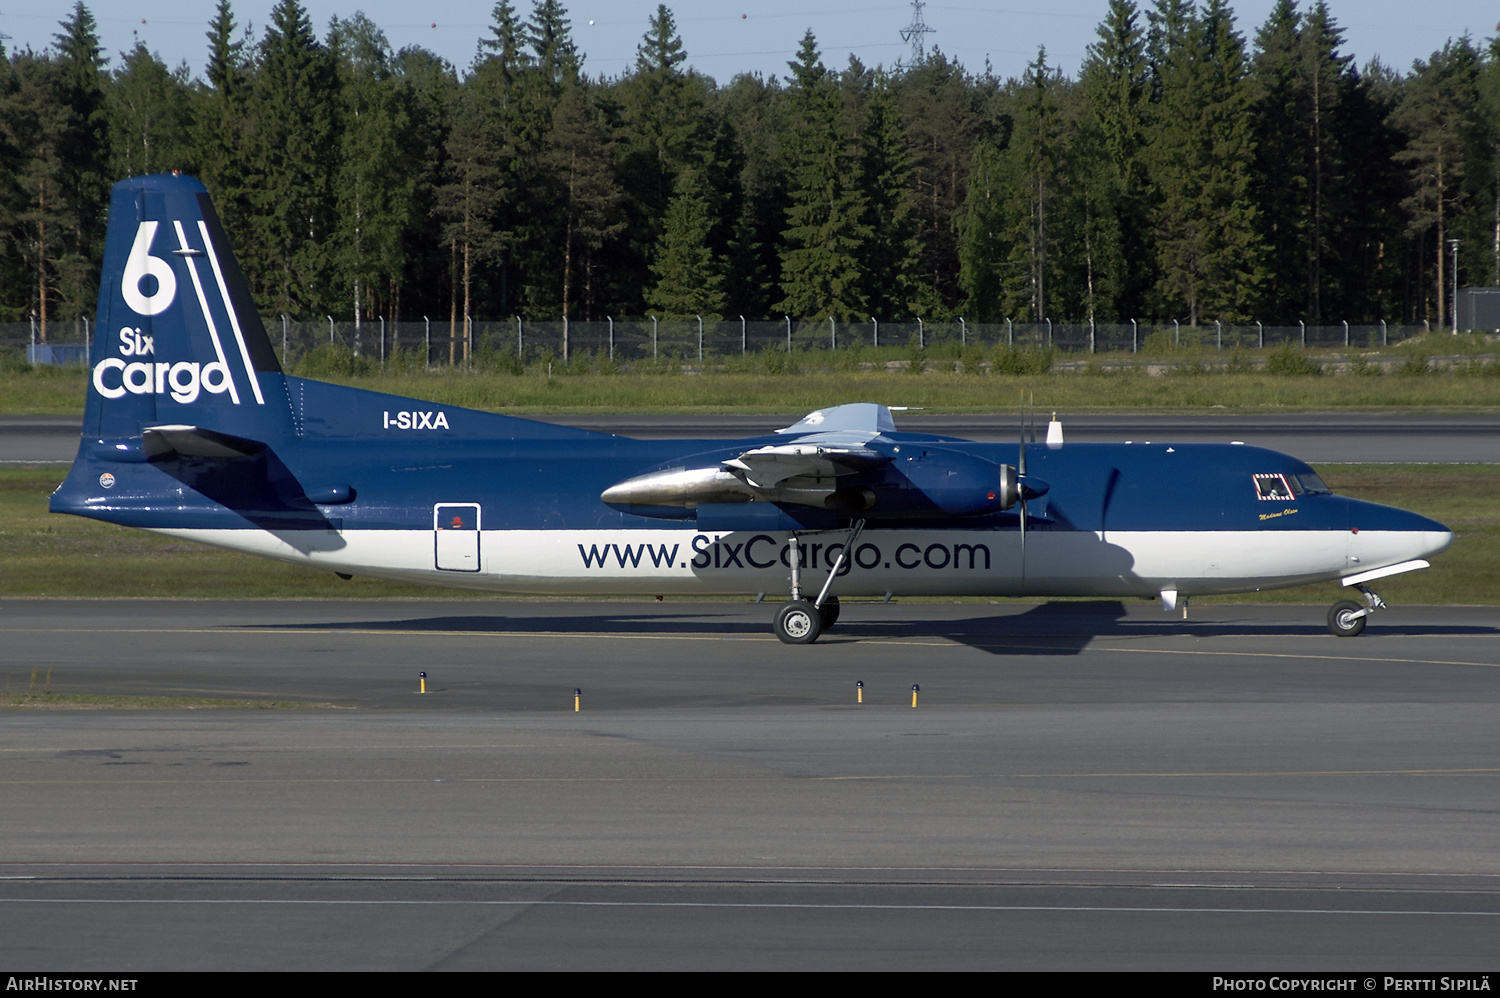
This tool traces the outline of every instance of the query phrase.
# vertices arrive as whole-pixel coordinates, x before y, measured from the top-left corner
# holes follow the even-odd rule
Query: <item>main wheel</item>
[[[819,611],[821,630],[825,631],[831,629],[839,619],[840,613],[840,605],[837,596],[830,596],[824,602]]]
[[[1359,635],[1365,628],[1368,617],[1367,613],[1359,613],[1363,608],[1355,601],[1344,600],[1336,603],[1331,608],[1327,617],[1329,631],[1336,636],[1350,637]]]
[[[784,604],[778,611],[774,619],[774,632],[781,642],[792,644],[805,644],[815,642],[822,630],[821,614],[809,600],[795,600]]]

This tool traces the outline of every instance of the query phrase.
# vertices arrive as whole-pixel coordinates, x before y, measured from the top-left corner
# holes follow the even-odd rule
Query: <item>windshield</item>
[[[1299,491],[1314,495],[1325,494],[1332,494],[1332,491],[1316,473],[1308,472],[1292,476],[1294,483],[1299,487]]]

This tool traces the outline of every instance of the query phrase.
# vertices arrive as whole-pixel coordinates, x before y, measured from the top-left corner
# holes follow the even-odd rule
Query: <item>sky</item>
[[[894,64],[912,51],[899,32],[914,20],[911,0],[755,0],[678,0],[670,4],[691,65],[723,84],[742,71],[784,76],[806,29],[814,31],[826,65],[841,68],[852,52],[869,66]],[[925,40],[977,74],[988,60],[1001,79],[1019,75],[1045,45],[1049,64],[1075,78],[1107,8],[1107,0],[961,0],[955,3],[927,0],[921,16],[932,31]],[[1478,0],[1442,0],[1429,6],[1405,0],[1330,0],[1329,8],[1346,35],[1343,51],[1363,67],[1373,56],[1401,72],[1467,32],[1480,46],[1497,33],[1500,5]],[[488,34],[494,0],[303,0],[321,38],[333,16],[348,17],[360,10],[384,31],[394,50],[411,44],[428,48],[463,70],[473,63],[479,37]],[[172,68],[185,61],[194,77],[202,75],[207,49],[205,34],[217,0],[94,0],[90,4],[111,69],[139,38]],[[616,77],[629,70],[657,0],[564,0],[588,75]],[[71,16],[75,0],[0,0],[0,34],[7,50],[50,47],[61,20]],[[1231,0],[1240,30],[1250,43],[1276,0]],[[236,26],[253,25],[256,40],[262,36],[275,0],[233,0]],[[512,0],[523,16],[530,13],[531,0]]]

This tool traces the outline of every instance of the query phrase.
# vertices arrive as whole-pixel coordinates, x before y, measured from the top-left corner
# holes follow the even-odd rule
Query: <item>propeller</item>
[[[1046,482],[1029,478],[1027,471],[1027,451],[1026,428],[1028,407],[1032,415],[1031,443],[1035,444],[1034,407],[1034,393],[1028,401],[1027,393],[1023,391],[1019,450],[1017,466],[1016,494],[1020,507],[1019,517],[1020,537],[1021,577],[1023,585],[1025,580],[1025,562],[1028,507],[1028,500],[1046,495],[1050,487]]]
[[[1025,572],[1025,558],[1027,515],[1027,501],[1025,481],[1027,476],[1026,451],[1026,427],[1027,405],[1026,393],[1023,391],[1021,406],[1021,429],[1017,469],[1018,475],[1018,495],[1020,506],[1019,520],[1020,536],[1021,576],[1024,586]]]

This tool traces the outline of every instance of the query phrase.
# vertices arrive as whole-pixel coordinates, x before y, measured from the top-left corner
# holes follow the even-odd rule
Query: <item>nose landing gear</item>
[[[1357,601],[1343,600],[1336,603],[1330,608],[1327,619],[1329,632],[1336,636],[1351,637],[1359,635],[1365,628],[1369,615],[1376,610],[1386,608],[1386,604],[1379,595],[1365,585],[1361,584],[1355,587],[1363,594],[1368,605],[1363,607]]]

